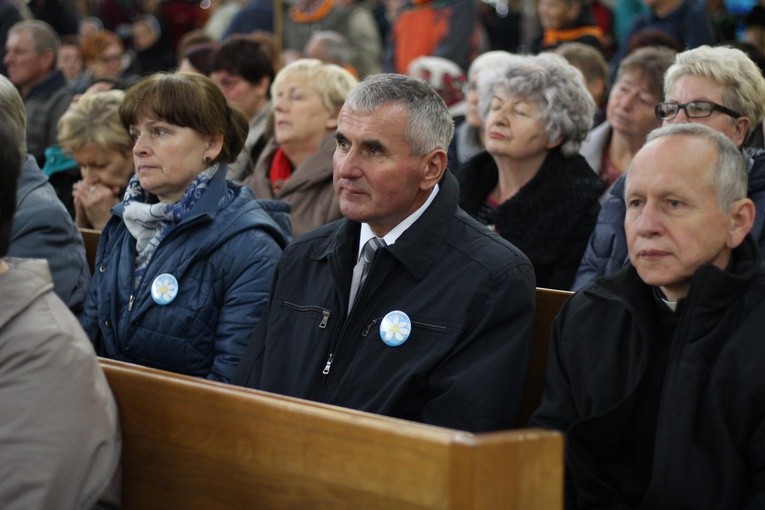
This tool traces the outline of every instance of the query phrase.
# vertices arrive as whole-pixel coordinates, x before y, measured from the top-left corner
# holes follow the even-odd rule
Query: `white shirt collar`
[[[432,202],[439,191],[439,187],[437,183],[428,198],[419,208],[403,220],[387,233],[383,238],[388,246],[395,244],[396,240],[422,215]],[[357,261],[361,254],[361,250],[368,240],[375,236],[370,227],[367,223],[362,223],[360,231],[359,244],[357,248]]]

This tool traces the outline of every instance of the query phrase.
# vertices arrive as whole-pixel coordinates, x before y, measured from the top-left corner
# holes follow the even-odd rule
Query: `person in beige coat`
[[[274,134],[267,144],[257,162],[253,174],[245,180],[245,184],[253,190],[258,199],[282,199],[290,204],[293,234],[297,236],[341,217],[339,206],[332,185],[333,174],[332,165],[335,144],[333,133],[337,125],[337,117],[347,95],[355,86],[357,81],[349,72],[334,64],[326,64],[316,59],[300,59],[285,67],[277,74],[271,88],[274,113]]]
[[[0,258],[0,509],[64,510],[120,507],[120,457],[122,444],[117,408],[92,346],[73,314],[54,292],[51,273],[44,259]],[[19,149],[11,123],[0,121],[0,204],[0,257],[5,257],[9,251],[16,200],[16,189],[24,148]]]

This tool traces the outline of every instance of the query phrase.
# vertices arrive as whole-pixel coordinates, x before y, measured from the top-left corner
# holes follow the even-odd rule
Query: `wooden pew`
[[[95,263],[97,248],[101,232],[98,230],[80,227],[79,229],[85,246],[87,260],[92,273],[95,268]]]
[[[473,434],[415,423],[169,373],[109,360],[100,360],[118,404],[123,434],[123,496],[125,509],[357,509],[449,509],[454,510],[563,509],[563,437],[557,432],[535,429]]]
[[[565,302],[572,296],[573,292],[542,288],[536,288],[536,303],[534,320],[532,328],[532,341],[530,353],[528,371],[518,418],[516,422],[518,426],[526,426],[531,416],[539,405],[544,387],[546,366],[549,348],[550,334],[554,319]]]

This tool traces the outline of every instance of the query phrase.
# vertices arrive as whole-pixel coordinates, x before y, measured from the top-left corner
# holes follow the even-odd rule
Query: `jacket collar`
[[[698,269],[691,281],[691,285],[686,300],[694,310],[694,314],[711,312],[728,307],[742,295],[760,273],[761,260],[758,246],[749,234],[740,246],[733,250],[731,263],[727,269],[723,270],[711,265],[705,265]],[[640,288],[647,289],[649,295],[651,287],[643,282],[632,264],[628,264],[614,275],[599,280],[584,292],[603,298],[613,300],[622,300],[639,308],[643,298],[637,298],[635,293],[626,290]],[[637,293],[644,297],[645,292]]]
[[[293,173],[289,180],[284,184],[284,187],[278,195],[283,197],[288,192],[315,187],[318,183],[331,182],[333,178],[333,166],[332,161],[336,143],[333,136],[328,133],[321,141],[318,150],[297,167],[293,169]]]
[[[398,239],[395,244],[384,248],[389,252],[418,280],[423,279],[430,269],[448,237],[452,219],[457,210],[458,190],[457,182],[453,175],[447,171],[439,184],[441,188],[433,201],[416,222],[407,229]],[[360,223],[344,218],[336,230],[314,253],[314,259],[319,260],[327,259],[336,254],[344,261],[352,260],[357,247],[360,228]]]
[[[44,79],[30,88],[30,90],[26,97],[27,98],[35,96],[48,97],[61,88],[66,86],[67,84],[66,80],[63,74],[60,70],[56,69]]]
[[[35,190],[47,184],[49,179],[42,172],[33,156],[28,153],[22,165],[17,188],[17,203],[21,203],[25,197]]]
[[[559,257],[577,226],[593,207],[598,204],[598,199],[606,187],[606,183],[594,173],[582,156],[564,157],[557,148],[550,151],[536,175],[512,197],[501,204],[490,214],[489,219],[497,233],[520,249],[536,264],[550,264]],[[485,151],[473,159],[462,175],[461,205],[470,214],[475,216],[498,180],[498,169],[494,159]],[[554,197],[555,202],[552,208],[550,197]]]
[[[515,214],[520,213],[534,217],[549,214],[549,197],[554,196],[558,205],[562,202],[569,202],[573,204],[586,203],[598,198],[605,189],[606,185],[593,171],[582,156],[578,155],[564,157],[558,149],[553,149],[548,154],[538,172],[515,196],[501,204],[497,209],[497,214],[501,214],[505,211]],[[498,182],[498,168],[493,158],[488,152],[484,151],[469,162],[462,174],[460,202],[468,213],[475,214]],[[539,201],[528,201],[529,196],[540,197]],[[520,210],[513,210],[520,203]]]

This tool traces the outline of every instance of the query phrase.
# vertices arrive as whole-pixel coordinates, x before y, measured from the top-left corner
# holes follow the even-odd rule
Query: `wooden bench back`
[[[557,432],[534,429],[482,434],[473,434],[420,424],[187,377],[109,360],[100,360],[119,407],[123,436],[123,492],[125,509],[335,509],[488,509],[562,509],[563,481],[563,437]]]
[[[93,229],[80,227],[79,229],[85,246],[86,254],[86,258],[92,273],[95,269],[95,263],[97,248],[101,233],[101,231]]]
[[[549,349],[550,334],[554,320],[560,310],[567,300],[572,296],[573,292],[542,288],[536,288],[536,303],[534,320],[532,328],[532,341],[530,353],[528,371],[518,418],[516,422],[518,426],[526,426],[531,416],[539,405],[544,387],[546,367]]]

